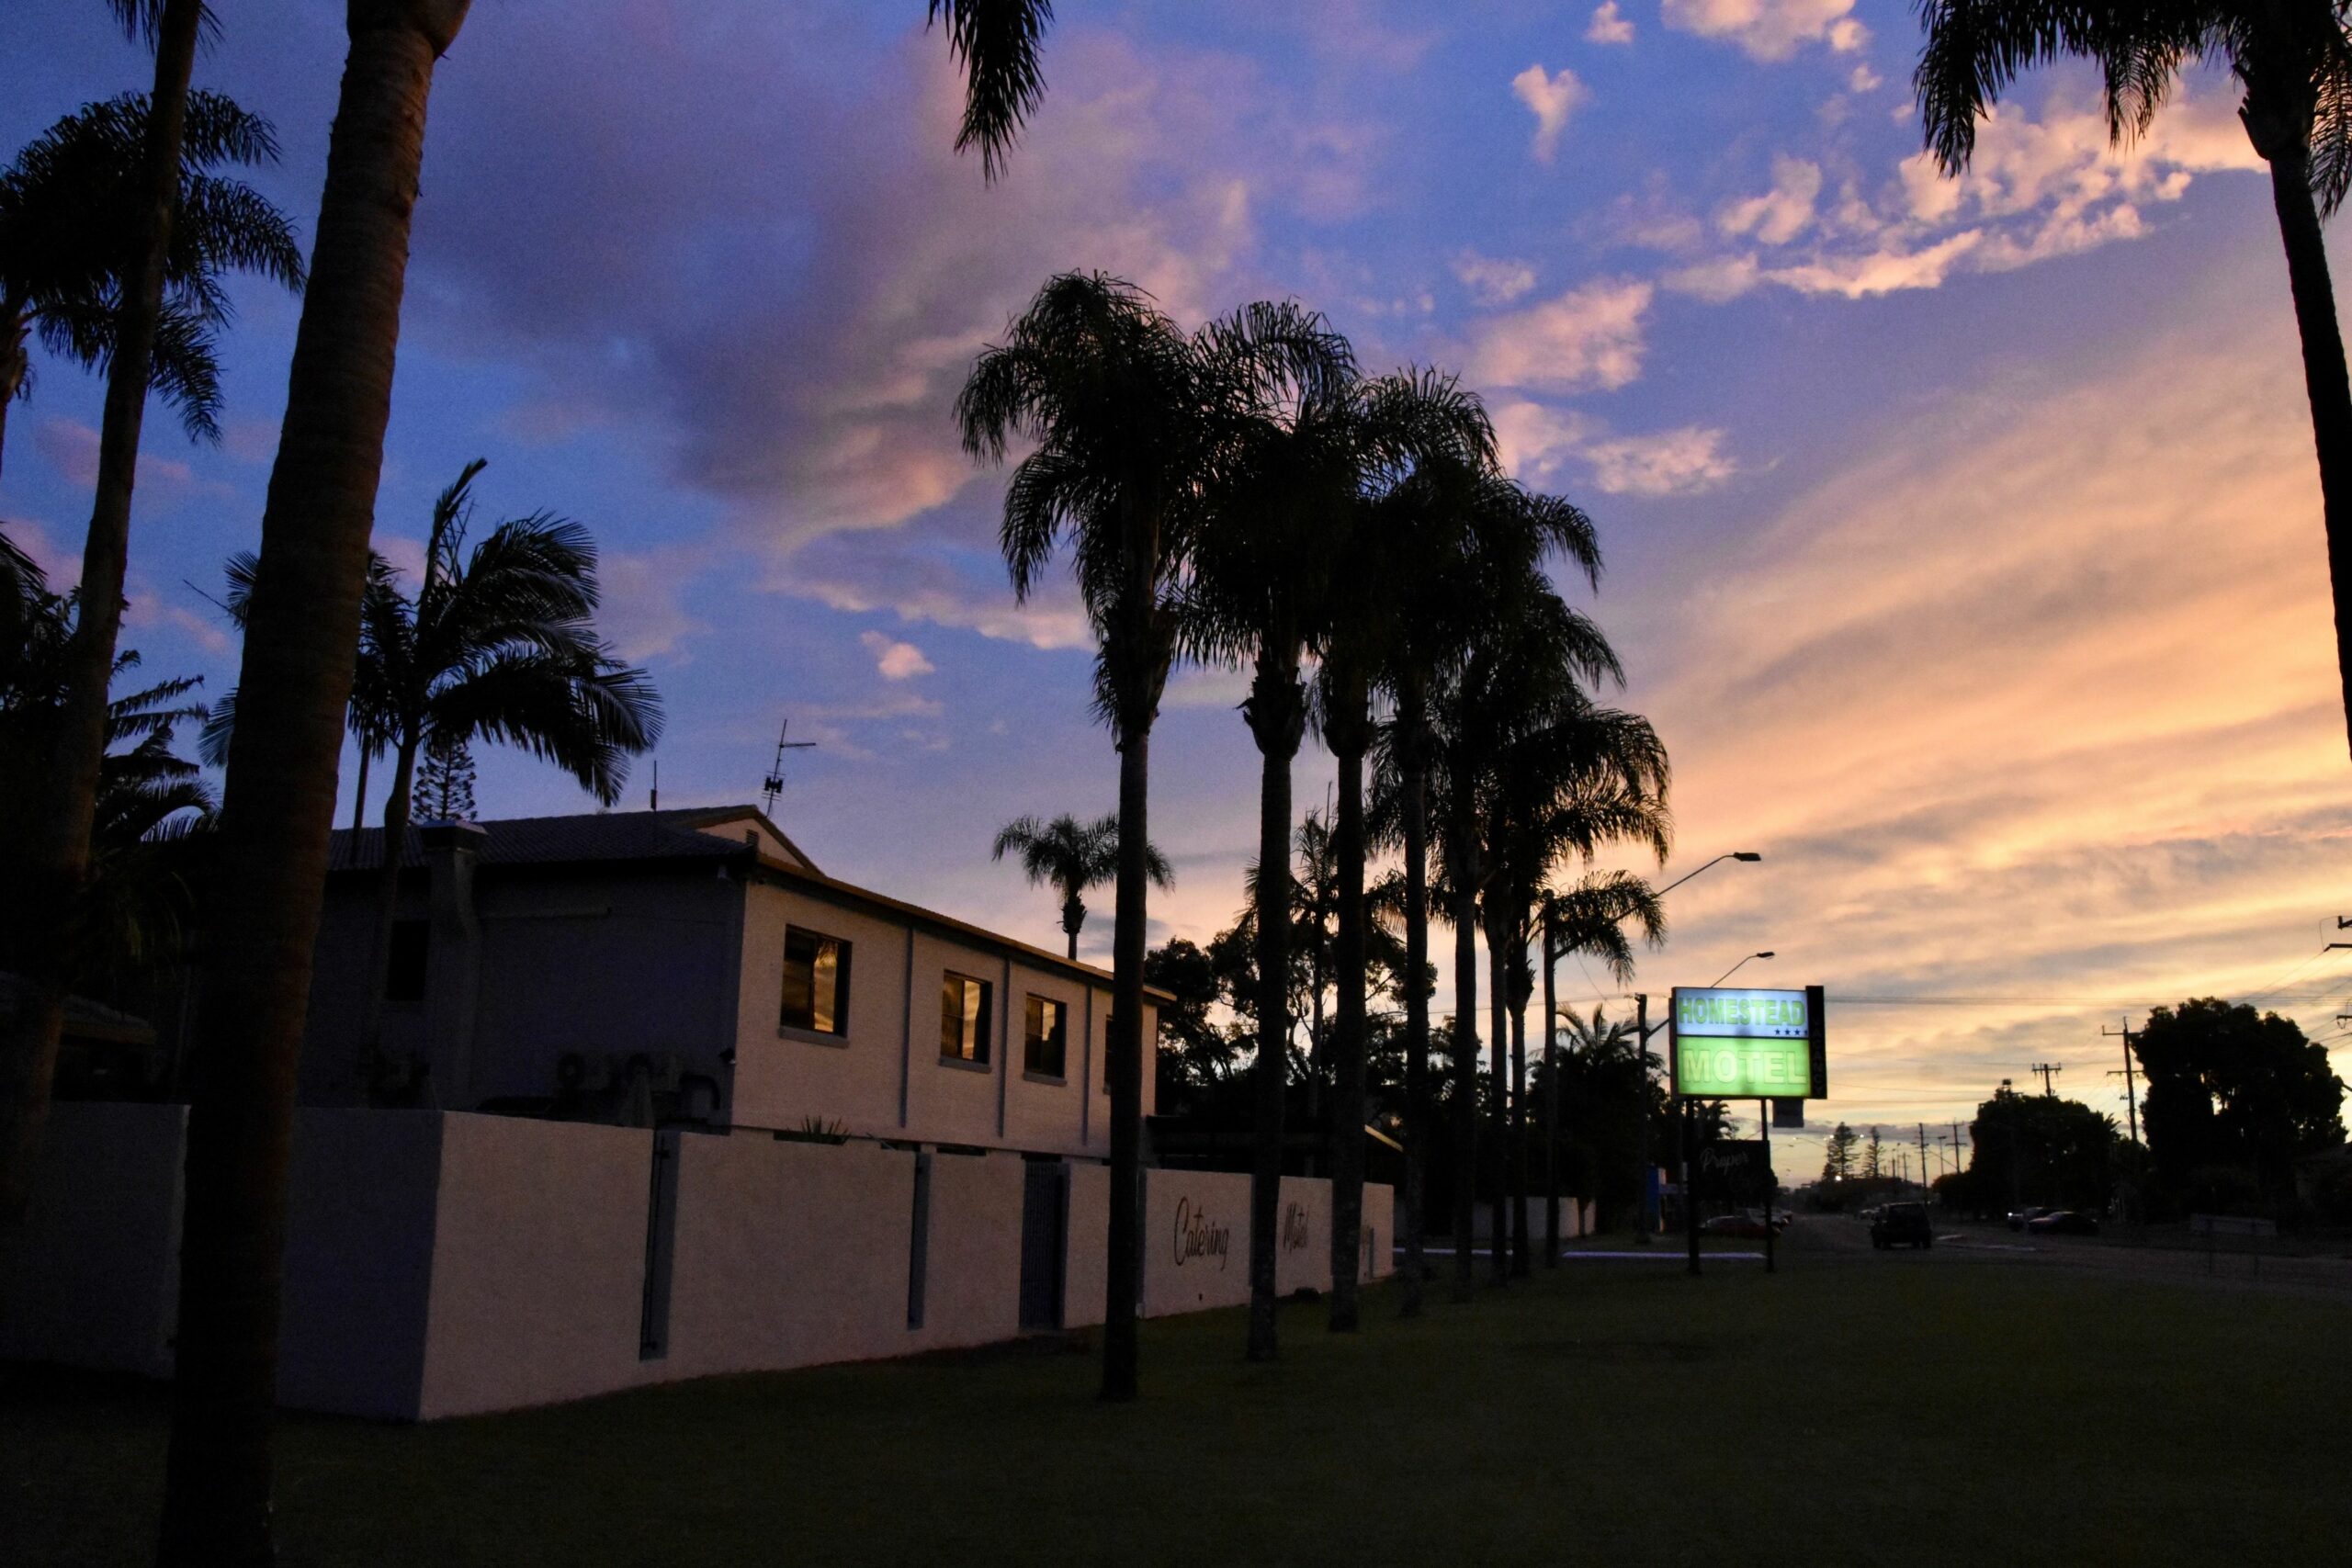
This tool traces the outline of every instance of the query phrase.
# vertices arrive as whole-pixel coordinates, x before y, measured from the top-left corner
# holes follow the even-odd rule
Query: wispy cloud
[[[1630,279],[1602,279],[1583,285],[1537,305],[1485,321],[1476,327],[1466,357],[1465,375],[1472,383],[1554,391],[1619,388],[1639,377],[1645,348],[1643,321],[1655,292],[1650,283]]]
[[[1635,24],[1622,14],[1618,0],[1606,0],[1593,10],[1584,35],[1588,41],[1604,45],[1632,45],[1635,37]]]
[[[879,631],[869,630],[860,635],[859,643],[876,657],[877,671],[886,681],[899,682],[933,672],[934,667],[919,648],[912,643],[893,638]]]

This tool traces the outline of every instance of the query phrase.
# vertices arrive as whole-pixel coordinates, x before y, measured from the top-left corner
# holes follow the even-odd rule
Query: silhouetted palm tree
[[[232,754],[205,941],[207,970],[196,1048],[206,1066],[190,1109],[173,1418],[159,1554],[165,1565],[262,1562],[270,1560],[270,1435],[279,1258],[294,1076],[310,984],[309,942],[322,903],[334,801],[370,572],[369,541],[390,408],[405,274],[433,73],[465,23],[471,0],[348,0],[349,49],[331,140],[305,305],[297,333],[285,416],[263,516],[261,554],[240,680],[243,709]],[[999,160],[1036,94],[1035,40],[1047,15],[1043,0],[933,0],[929,15],[945,20],[970,82],[965,142]],[[163,13],[161,33],[193,49],[198,0],[115,0],[117,6]]]
[[[141,224],[148,98],[136,93],[85,106],[27,145],[0,177],[0,440],[4,440],[9,404],[31,391],[28,342],[35,335],[52,355],[90,369],[105,367],[116,349],[127,259],[135,253]],[[258,166],[277,161],[277,144],[270,122],[220,95],[194,91],[188,95],[177,198],[164,263],[164,291],[153,354],[151,386],[179,415],[191,437],[217,438],[220,394],[212,336],[232,314],[223,282],[231,272],[255,272],[299,292],[304,271],[290,220],[252,187],[212,172],[221,165]]]
[[[1102,1398],[1127,1401],[1136,1394],[1136,1301],[1140,1280],[1141,1023],[1147,908],[1149,737],[1176,649],[1182,573],[1197,523],[1195,481],[1230,434],[1238,400],[1202,349],[1135,287],[1102,275],[1065,274],[1047,281],[1001,344],[980,355],[956,401],[965,449],[981,461],[1001,462],[1016,438],[1035,443],[1015,468],[1005,494],[1001,540],[1017,598],[1027,599],[1057,546],[1067,543],[1097,643],[1094,707],[1116,737],[1120,773],[1110,1057],[1111,1149]]]
[[[1082,896],[1089,889],[1115,880],[1118,867],[1118,819],[1114,813],[1087,824],[1066,813],[1046,823],[1035,817],[1021,818],[1002,828],[993,843],[991,860],[1001,861],[1009,852],[1017,854],[1031,885],[1052,887],[1062,895],[1061,925],[1068,938],[1069,958],[1076,960],[1079,936],[1087,913]],[[1172,886],[1172,874],[1161,852],[1146,843],[1145,868],[1150,880],[1165,890]]]
[[[2018,72],[2069,55],[2090,60],[2101,69],[2111,132],[2117,142],[2145,130],[2185,69],[2201,61],[2227,64],[2244,91],[2239,114],[2256,152],[2267,163],[2299,330],[2321,480],[2347,744],[2352,744],[2352,393],[2321,225],[2352,186],[2352,11],[2334,0],[2125,0],[2077,5],[2053,0],[1922,0],[1926,41],[1914,76],[1925,140],[1947,175],[1964,169],[1973,152],[1976,127]]]
[[[1322,632],[1314,716],[1337,765],[1337,801],[1329,858],[1336,872],[1332,1066],[1333,1288],[1328,1323],[1335,1331],[1351,1331],[1360,1321],[1355,1270],[1361,1232],[1366,1101],[1365,1018],[1368,919],[1364,885],[1369,840],[1365,820],[1364,762],[1374,739],[1373,692],[1410,645],[1401,630],[1411,606],[1420,513],[1408,504],[1392,505],[1389,499],[1435,464],[1478,468],[1493,461],[1494,435],[1481,403],[1451,378],[1428,371],[1404,371],[1381,379],[1363,400],[1363,429],[1356,444],[1362,474],[1342,547],[1333,562],[1332,605]],[[1425,886],[1421,956],[1403,965],[1408,1017],[1408,1077],[1417,1084],[1426,1076]],[[1408,1297],[1419,1298],[1419,1256],[1408,1260]],[[1409,1193],[1408,1210],[1417,1218],[1419,1193]]]
[[[485,465],[477,459],[436,499],[428,533],[424,576],[414,600],[401,593],[396,572],[379,556],[372,562],[356,683],[394,760],[392,784],[384,809],[373,939],[360,1009],[362,1053],[374,1062],[418,759],[436,747],[463,749],[478,739],[515,745],[569,772],[605,807],[617,801],[630,758],[650,749],[662,730],[661,702],[644,671],[621,666],[599,641],[593,620],[599,600],[595,547],[584,526],[544,513],[501,523],[467,553],[472,483]],[[223,761],[233,744],[238,693],[223,698],[203,739],[207,761]],[[247,553],[232,558],[226,606],[240,620],[250,609],[259,563]]]
[[[27,845],[24,879],[6,904],[29,984],[14,1019],[0,1033],[0,1224],[11,1224],[25,1197],[46,1117],[74,954],[74,915],[88,883],[93,820],[123,603],[132,488],[164,307],[175,209],[182,188],[182,144],[193,58],[205,17],[199,0],[108,0],[108,7],[129,32],[145,34],[156,51],[134,211],[125,223],[101,426],[96,479],[79,583],[83,607],[74,619],[65,691],[33,809],[21,828]]]

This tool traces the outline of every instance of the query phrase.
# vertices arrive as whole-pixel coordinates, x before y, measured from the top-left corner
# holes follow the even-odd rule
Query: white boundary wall
[[[279,1395],[287,1406],[394,1419],[425,1419],[540,1404],[684,1378],[880,1358],[1011,1339],[1019,1332],[1024,1160],[779,1139],[763,1134],[673,1134],[437,1111],[305,1108],[297,1114],[284,1287]],[[185,1107],[65,1103],[55,1106],[28,1220],[0,1260],[0,1357],[167,1375],[175,1302]],[[1154,1317],[1247,1301],[1250,1178],[1234,1173],[1146,1171],[1142,1311]],[[1102,1321],[1109,1171],[1098,1163],[1069,1166],[1061,1299],[1066,1327]],[[1283,1292],[1329,1284],[1329,1184],[1317,1179],[1284,1178],[1279,1282]],[[1365,1188],[1365,1278],[1390,1272],[1393,1194],[1385,1185]],[[916,1236],[921,1168],[926,1228]]]

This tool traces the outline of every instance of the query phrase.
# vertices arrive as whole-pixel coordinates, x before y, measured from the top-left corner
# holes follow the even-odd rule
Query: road
[[[1803,1216],[1791,1225],[1781,1243],[1794,1264],[1807,1258],[1896,1266],[1959,1267],[1997,1265],[2079,1269],[2120,1277],[2352,1301],[2352,1258],[2273,1256],[2139,1245],[2128,1238],[2030,1235],[1989,1224],[1940,1225],[1933,1249],[1878,1254],[1871,1247],[1866,1224],[1857,1219],[1834,1214]]]

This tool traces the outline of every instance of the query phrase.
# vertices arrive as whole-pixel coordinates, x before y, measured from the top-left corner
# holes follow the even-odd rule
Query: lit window
[[[943,1058],[985,1064],[989,1058],[989,1023],[990,986],[985,981],[948,972],[942,982],[941,1055]]]
[[[783,1026],[841,1036],[846,1034],[848,987],[852,943],[802,929],[788,928],[786,938],[780,1022]]]
[[[1027,997],[1024,1049],[1024,1068],[1030,1072],[1058,1077],[1065,1074],[1067,1007],[1061,1002],[1034,995]]]

